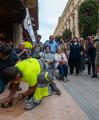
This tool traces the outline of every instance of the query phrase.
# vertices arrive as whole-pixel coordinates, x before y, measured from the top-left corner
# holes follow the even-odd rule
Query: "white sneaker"
[[[69,81],[66,76],[65,78],[64,76],[64,81],[63,79],[64,82]]]
[[[66,82],[67,80],[67,78],[65,76],[63,81]]]

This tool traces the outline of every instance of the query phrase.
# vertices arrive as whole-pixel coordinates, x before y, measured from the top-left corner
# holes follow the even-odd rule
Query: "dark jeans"
[[[68,66],[65,64],[59,64],[57,68],[58,68],[59,72],[59,73],[61,76],[62,77],[67,77],[68,71]]]
[[[5,86],[3,81],[0,77],[0,95],[4,90],[4,86]]]
[[[80,66],[80,57],[76,58],[69,58],[69,62],[70,70],[70,74],[73,74],[74,70],[75,67],[76,69],[76,74],[79,74]]]
[[[85,70],[85,62],[84,55],[81,55],[80,62],[80,72],[84,72],[82,71]]]
[[[95,72],[95,56],[88,56],[88,74],[90,74],[91,70],[92,67],[92,73],[94,76]]]

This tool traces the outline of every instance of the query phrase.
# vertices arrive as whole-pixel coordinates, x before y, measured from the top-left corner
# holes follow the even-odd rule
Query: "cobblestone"
[[[55,95],[48,97],[44,99],[43,100],[40,106],[39,106],[33,110],[29,111],[24,111],[24,103],[21,101],[16,104],[17,105],[11,108],[5,109],[0,109],[0,120],[78,120],[79,117],[80,119],[81,120],[89,120],[87,116],[86,115],[77,104],[72,98],[66,91],[61,84],[57,81],[56,82],[57,86],[60,88],[62,93],[61,96]],[[0,95],[0,99],[6,97],[8,93],[7,89],[4,94]],[[24,88],[26,87],[22,84]]]
[[[69,76],[70,81],[66,83],[62,82],[61,83],[69,94],[71,95],[83,110],[86,113],[90,120],[99,120],[99,78],[90,78],[92,77],[88,76],[86,70],[83,74],[82,72],[82,75],[78,76],[72,75],[73,76]]]

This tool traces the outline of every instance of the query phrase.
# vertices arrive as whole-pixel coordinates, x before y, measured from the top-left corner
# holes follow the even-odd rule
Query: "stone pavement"
[[[16,108],[15,106],[11,108],[7,109],[0,109],[0,120],[79,120],[77,119],[82,120],[89,120],[87,116],[85,114],[76,103],[70,95],[69,95],[58,81],[56,81],[56,82],[58,86],[61,90],[62,94],[61,96],[54,95],[43,99],[42,104],[33,110],[29,111],[24,111],[23,107],[24,105],[22,101],[20,103],[16,104]],[[6,91],[3,95],[0,95],[0,99],[1,99],[8,94],[7,93]]]
[[[85,72],[83,73],[79,76],[74,76],[76,75],[69,76],[70,81],[66,83],[63,82],[59,82],[63,85],[65,89],[73,98],[78,104],[86,114],[89,118],[91,120],[99,120],[99,76],[98,74],[98,78],[90,78],[92,77],[87,75],[87,71],[83,71]]]

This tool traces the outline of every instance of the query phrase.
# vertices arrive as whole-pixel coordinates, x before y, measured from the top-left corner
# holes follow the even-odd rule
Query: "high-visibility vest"
[[[33,97],[33,99],[34,103],[38,103],[43,99],[41,98],[46,97],[49,96],[51,94],[49,90],[49,84],[38,84],[34,94]],[[45,72],[45,79],[43,79],[48,81],[48,72]]]
[[[48,86],[46,87],[42,88],[44,87],[37,87],[33,96],[33,99],[34,103],[38,103],[43,99],[41,98],[49,96],[49,91]]]
[[[34,58],[31,58],[27,59],[17,63],[15,66],[19,68],[19,70],[23,73],[23,77],[22,80],[28,83],[30,87],[32,87],[37,84],[36,89],[33,95],[33,100],[35,103],[39,103],[42,99],[44,97],[49,96],[49,86],[47,83],[46,85],[42,84],[42,85],[37,83],[37,79],[39,74],[40,74],[41,70],[41,68],[38,60]],[[46,72],[45,76],[45,80],[48,80],[48,73]]]
[[[41,68],[40,64],[38,60],[33,58],[29,58],[29,59],[24,60],[17,63],[15,66],[19,68],[19,70],[23,73],[23,77],[22,80],[29,84],[30,87],[32,87],[37,84],[37,78],[40,72],[41,72]]]

